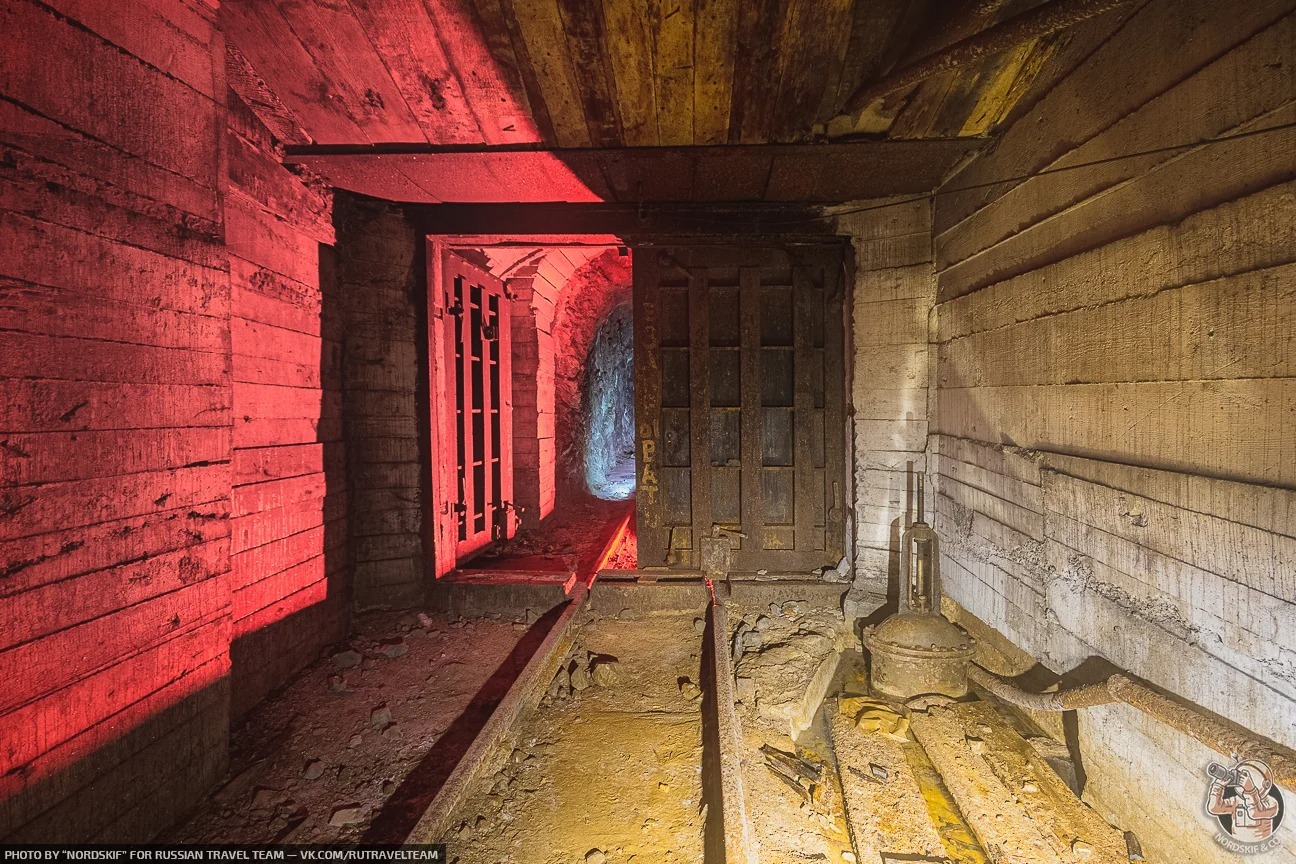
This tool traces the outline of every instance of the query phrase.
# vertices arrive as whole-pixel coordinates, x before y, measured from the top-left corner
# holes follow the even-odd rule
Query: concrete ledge
[[[573,643],[575,614],[581,605],[584,591],[579,587],[572,600],[561,612],[547,635],[473,741],[406,839],[406,843],[436,843],[444,841],[455,806],[476,780],[504,758],[502,743],[524,714],[534,710]]]
[[[632,614],[645,614],[663,612],[683,612],[694,611],[700,614],[710,602],[710,595],[703,581],[699,578],[691,581],[638,583],[634,582],[598,581],[590,591],[590,608],[600,615],[612,617],[627,611]]]
[[[729,583],[729,600],[736,604],[756,607],[796,600],[805,601],[811,608],[831,608],[841,613],[843,599],[850,587],[850,583],[832,583],[819,580],[734,580]]]
[[[536,616],[542,615],[569,599],[562,582],[487,582],[483,581],[463,582],[439,581],[429,588],[426,604],[429,611],[444,613],[454,616],[479,617],[492,613],[504,616],[521,617],[529,610]]]

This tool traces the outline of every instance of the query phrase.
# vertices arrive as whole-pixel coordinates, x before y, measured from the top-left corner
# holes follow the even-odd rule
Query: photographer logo
[[[1236,854],[1256,854],[1278,849],[1279,839],[1276,835],[1283,820],[1285,807],[1281,791],[1273,784],[1273,773],[1266,763],[1254,759],[1239,760],[1231,767],[1212,762],[1205,771],[1211,779],[1205,810],[1217,820],[1222,830],[1216,834],[1216,843]]]

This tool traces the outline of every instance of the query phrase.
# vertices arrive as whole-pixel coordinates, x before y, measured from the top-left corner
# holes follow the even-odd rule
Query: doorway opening
[[[515,238],[444,238],[430,238],[429,263],[429,348],[434,440],[433,467],[436,575],[479,578],[487,574],[525,573],[529,579],[567,582],[574,572],[588,576],[611,561],[611,547],[620,548],[633,518],[635,478],[634,361],[631,257],[627,248],[613,243],[537,246]]]
[[[612,310],[599,327],[589,353],[584,375],[582,423],[585,440],[584,447],[585,482],[589,493],[599,499],[617,501],[629,499],[634,495],[635,481],[634,381],[633,309],[629,304],[622,304]]]

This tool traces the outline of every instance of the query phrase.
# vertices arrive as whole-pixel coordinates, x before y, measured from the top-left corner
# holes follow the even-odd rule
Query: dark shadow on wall
[[[317,583],[299,586],[277,601],[283,613],[262,627],[237,635],[230,645],[231,683],[230,719],[236,721],[271,694],[285,686],[327,646],[344,638],[349,633],[351,602],[351,562],[349,552],[347,463],[342,426],[342,336],[335,248],[324,243],[318,244],[318,271],[320,298],[319,408],[315,442],[321,446],[323,486],[320,504],[323,528],[319,557],[285,570],[309,573],[314,561],[319,560],[325,587],[321,593]],[[245,590],[258,590],[256,581]],[[289,508],[300,501],[284,501]],[[275,578],[280,574],[268,574],[265,579]]]
[[[342,382],[340,410],[346,447],[352,575],[351,591],[354,608],[410,608],[423,602],[425,587],[424,538],[429,413],[427,400],[426,319],[419,317],[426,277],[419,270],[426,265],[422,241],[399,206],[340,192],[335,195],[334,220],[336,227]]]
[[[85,752],[67,753],[73,762],[27,785],[29,767],[10,770],[0,778],[0,845],[31,843],[139,843],[154,837],[162,826],[175,823],[202,800],[225,773],[228,762],[230,678],[221,674],[217,679],[186,694],[169,697],[167,691],[184,689],[182,682],[171,682],[118,714],[113,732],[118,736]],[[75,751],[76,740],[63,746]]]

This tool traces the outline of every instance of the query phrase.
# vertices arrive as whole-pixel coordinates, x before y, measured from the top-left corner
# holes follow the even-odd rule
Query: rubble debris
[[[678,681],[679,691],[685,698],[691,701],[695,700],[701,697],[701,689],[689,677],[681,677]]]
[[[251,806],[255,809],[269,809],[277,806],[287,799],[287,794],[281,790],[265,787],[259,787],[254,794]]]
[[[352,668],[362,663],[363,656],[360,652],[353,649],[347,649],[333,654],[331,659],[335,667],[339,669],[343,669]]]
[[[766,768],[775,776],[799,794],[805,804],[818,804],[822,802],[823,782],[823,768],[821,764],[810,762],[799,757],[795,754],[780,750],[767,743],[760,748],[765,757]]]
[[[390,710],[386,704],[382,703],[377,706],[371,711],[370,718],[370,726],[376,730],[381,731],[392,725],[392,715]]]
[[[395,659],[402,656],[408,652],[408,647],[403,638],[398,637],[393,639],[384,639],[380,644],[380,649],[383,655],[390,659]]]
[[[364,821],[364,810],[361,805],[353,803],[336,807],[332,812],[329,821],[330,826],[339,827],[358,824]]]
[[[303,769],[302,775],[304,779],[312,781],[317,779],[323,775],[325,768],[324,762],[319,759],[312,759],[306,763]]]
[[[1128,858],[1132,862],[1139,862],[1145,860],[1140,842],[1134,832],[1127,830],[1124,834],[1124,838],[1126,842]]]
[[[848,694],[838,698],[839,712],[850,717],[856,728],[865,733],[879,733],[901,741],[908,740],[909,721],[905,716],[885,702],[862,695]]]
[[[609,687],[617,683],[620,679],[620,664],[616,659],[608,656],[597,656],[591,660],[591,673],[594,683],[601,687]]]

